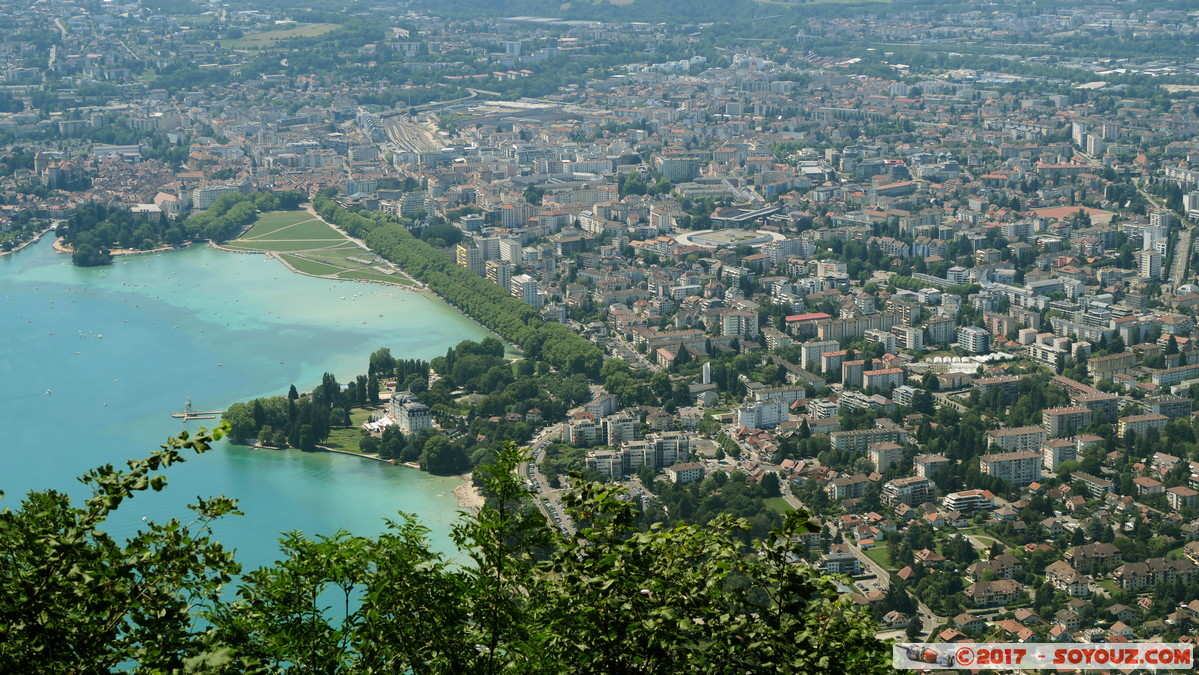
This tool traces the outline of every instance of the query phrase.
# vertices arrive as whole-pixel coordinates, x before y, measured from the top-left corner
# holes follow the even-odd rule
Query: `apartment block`
[[[1199,492],[1187,487],[1181,486],[1166,488],[1167,501],[1174,510],[1179,511],[1185,508],[1190,509],[1199,508]]]
[[[1113,493],[1115,490],[1114,484],[1109,480],[1080,471],[1075,471],[1070,474],[1071,480],[1081,482],[1086,488],[1091,497],[1101,497],[1108,493]]]
[[[936,484],[927,478],[919,477],[909,477],[889,481],[883,485],[881,497],[883,502],[891,506],[902,504],[910,506],[917,506],[935,499]]]
[[[704,469],[703,465],[697,462],[689,462],[667,466],[663,470],[668,479],[677,484],[683,484],[697,482],[703,479],[704,473]]]
[[[973,583],[964,590],[963,594],[974,607],[1000,607],[1016,601],[1025,590],[1023,585],[1013,580],[997,580],[988,582],[982,581]]]
[[[585,463],[588,468],[595,469],[611,479],[634,472],[640,465],[647,465],[655,471],[676,465],[689,458],[690,440],[688,436],[678,431],[659,434],[650,434],[645,440],[633,440],[621,442],[619,450],[601,450],[588,452],[585,458]],[[684,476],[692,475],[683,470]]]
[[[1117,433],[1122,437],[1132,432],[1139,436],[1151,431],[1158,432],[1164,430],[1169,419],[1166,415],[1150,413],[1123,417],[1118,419]]]
[[[838,340],[863,336],[867,330],[889,330],[891,326],[900,323],[898,315],[890,312],[885,312],[866,316],[843,319],[831,319],[817,322],[817,336],[822,340]]]
[[[928,333],[928,343],[935,345],[940,345],[947,344],[954,339],[954,319],[950,317],[941,316],[937,316],[929,319],[925,323],[925,328]]]
[[[1099,380],[1105,379],[1110,380],[1114,375],[1126,373],[1136,365],[1136,355],[1130,351],[1103,357],[1096,357],[1088,360],[1087,367],[1092,376]]]
[[[455,256],[457,264],[464,267],[481,276],[485,274],[484,260],[481,250],[473,243],[458,243],[455,248]]]
[[[1191,414],[1193,407],[1193,399],[1180,396],[1161,396],[1144,399],[1141,403],[1147,412],[1160,414],[1170,418],[1185,417]]]
[[[1174,560],[1163,558],[1151,558],[1142,562],[1126,563],[1114,570],[1113,577],[1123,590],[1133,592],[1165,584],[1178,583],[1184,585],[1191,584],[1199,574],[1199,567],[1187,559]]]
[[[1037,450],[1048,438],[1048,433],[1043,427],[1027,426],[1028,427],[1003,428],[987,431],[989,446],[1001,449],[1006,452]]]
[[[864,474],[856,474],[852,476],[837,478],[829,482],[825,487],[825,491],[830,498],[838,501],[846,499],[851,499],[860,497],[865,485],[870,479]]]
[[[1042,458],[1040,452],[1030,451],[1013,452],[985,455],[980,458],[980,467],[983,473],[1017,485],[1025,485],[1041,479]]]
[[[1014,401],[1018,393],[1018,385],[1020,378],[1017,376],[996,376],[998,377],[980,378],[974,380],[973,385],[979,392],[980,397],[985,397],[993,391],[1000,391],[1005,401]]]
[[[987,490],[968,490],[947,494],[942,501],[943,507],[948,510],[969,513],[979,510],[994,508],[994,495]]]
[[[801,348],[802,362],[801,367],[812,369],[822,367],[823,363],[822,356],[825,352],[840,351],[840,346],[837,341],[829,340],[827,341],[818,341],[802,343]]]
[[[540,307],[544,304],[544,300],[540,293],[540,289],[537,281],[528,274],[522,274],[511,278],[511,295],[521,300],[534,307]]]
[[[830,433],[830,438],[833,449],[840,451],[849,450],[854,450],[865,454],[870,444],[886,442],[901,444],[905,444],[908,439],[907,432],[901,428],[888,428],[886,429],[864,429],[848,431],[835,431]]]
[[[865,331],[864,339],[869,343],[877,343],[882,345],[886,353],[894,353],[896,350],[896,336],[888,330],[878,330],[873,329]]]
[[[1077,442],[1067,439],[1052,439],[1044,442],[1040,447],[1043,467],[1047,470],[1055,472],[1062,463],[1068,461],[1077,461]]]
[[[863,382],[862,376],[866,369],[866,360],[860,359],[849,361],[843,361],[841,364],[841,383],[847,387],[863,387]]]
[[[868,446],[868,451],[867,455],[869,459],[875,466],[877,471],[881,473],[893,466],[897,466],[902,459],[903,453],[903,446],[890,442],[882,442],[880,443],[873,443]]]
[[[900,367],[862,372],[862,379],[863,387],[868,389],[872,388],[878,391],[886,392],[904,383],[904,372]]]
[[[1116,568],[1120,563],[1121,558],[1119,549],[1111,543],[1094,543],[1085,545],[1073,546],[1066,551],[1064,558],[1072,567],[1081,573],[1089,574],[1106,572]]]
[[[924,330],[920,328],[902,325],[892,326],[891,331],[894,336],[897,347],[913,351],[922,351],[924,348]]]
[[[987,353],[990,349],[990,334],[983,328],[971,326],[958,327],[957,336],[957,343],[960,347],[968,352],[975,354],[982,354]]]
[[[1056,590],[1065,592],[1072,597],[1083,597],[1091,595],[1090,584],[1092,579],[1086,575],[1080,573],[1064,561],[1056,561],[1045,568],[1046,579]]]
[[[1094,413],[1088,408],[1082,407],[1061,407],[1048,409],[1042,412],[1042,426],[1047,430],[1049,437],[1054,438],[1073,435],[1078,431],[1091,425]]]
[[[1089,408],[1093,413],[1093,420],[1103,422],[1115,420],[1119,413],[1119,407],[1122,400],[1120,396],[1111,393],[1096,392],[1092,393],[1081,393],[1071,397],[1071,406]]]
[[[929,478],[934,478],[941,471],[950,466],[951,460],[943,456],[935,454],[922,454],[915,457],[913,461],[913,469],[917,476]]]

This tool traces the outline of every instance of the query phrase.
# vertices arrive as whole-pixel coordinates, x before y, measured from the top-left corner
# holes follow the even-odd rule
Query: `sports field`
[[[352,280],[369,280],[408,286],[416,285],[409,278],[392,265],[356,243],[307,211],[276,211],[262,214],[253,226],[238,239],[224,245],[230,249],[271,253],[300,273],[329,278]]]

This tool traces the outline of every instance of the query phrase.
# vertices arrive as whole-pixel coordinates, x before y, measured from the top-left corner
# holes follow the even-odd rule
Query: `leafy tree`
[[[82,479],[93,491],[82,507],[73,505],[66,495],[53,491],[29,493],[18,510],[0,511],[0,557],[3,561],[0,588],[0,661],[9,672],[96,672],[113,670],[130,661],[149,671],[180,671],[211,660],[229,664],[229,656],[218,657],[195,609],[212,607],[220,602],[222,587],[240,570],[231,553],[209,537],[208,525],[217,518],[237,512],[235,501],[226,498],[200,499],[191,507],[197,517],[189,523],[150,524],[123,543],[99,529],[124,501],[147,489],[159,491],[167,484],[161,470],[185,460],[184,451],[206,452],[228,429],[223,425],[209,434],[202,429],[193,438],[185,431],[145,459],[130,461],[126,472],[107,465],[88,472]]]
[[[777,474],[773,472],[768,472],[762,477],[761,484],[764,492],[767,497],[779,497],[781,493],[779,485],[779,479]]]
[[[636,511],[620,487],[583,483],[563,498],[578,533],[569,538],[546,526],[513,471],[523,455],[513,443],[498,450],[496,465],[477,474],[491,500],[476,516],[465,516],[453,529],[453,539],[472,564],[450,564],[428,548],[428,531],[406,518],[375,539],[343,533],[311,540],[296,532],[284,535],[282,561],[244,575],[232,600],[221,589],[239,571],[233,557],[205,535],[207,522],[236,509],[226,497],[199,503],[196,523],[152,525],[122,545],[97,529],[119,504],[139,491],[163,488],[162,468],[182,460],[180,450],[206,451],[223,430],[189,439],[185,433],[124,473],[107,466],[87,474],[96,494],[80,509],[54,493],[32,493],[20,510],[0,513],[5,621],[0,622],[0,659],[15,672],[64,672],[134,668],[154,672],[300,672],[527,673],[888,672],[888,651],[875,637],[870,614],[840,600],[833,580],[794,559],[803,550],[797,536],[816,527],[797,514],[751,547],[758,553],[747,557],[741,535],[750,524],[723,514],[705,527],[683,525],[637,532]]]

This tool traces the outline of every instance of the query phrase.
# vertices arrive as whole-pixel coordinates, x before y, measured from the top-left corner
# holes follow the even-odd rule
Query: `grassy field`
[[[305,273],[319,276],[330,275],[335,275],[342,271],[342,269],[331,265],[306,259],[294,255],[284,254],[278,256],[300,271]]]
[[[305,211],[276,211],[262,214],[252,227],[239,238],[226,244],[230,249],[273,253],[301,273],[336,279],[376,281],[407,286],[416,285],[402,273],[391,275],[382,273],[374,268],[387,263],[369,251],[365,250],[322,220]]]
[[[334,449],[357,453],[361,451],[359,444],[362,437],[360,430],[356,428],[340,428],[331,430],[328,439],[322,445]]]
[[[289,39],[318,37],[339,28],[339,24],[321,23],[312,24],[298,24],[293,27],[250,34],[235,40],[221,40],[221,46],[230,49],[253,50],[275,48],[282,42]]]
[[[340,428],[332,429],[328,439],[323,445],[334,449],[352,452],[361,452],[360,443],[363,436],[360,428],[362,424],[369,420],[374,411],[363,409],[352,409],[350,412],[351,426],[347,428]]]
[[[785,514],[793,510],[793,507],[782,497],[766,498],[764,502],[767,509],[776,513]]]
[[[265,240],[261,239],[255,240],[248,240],[238,239],[226,244],[227,248],[252,251],[286,252],[311,251],[318,247],[332,246],[342,243],[337,240]]]
[[[888,546],[885,545],[881,546],[876,546],[863,552],[876,563],[885,569],[889,569],[890,565],[888,559]]]
[[[258,241],[301,240],[326,241],[342,243],[345,238],[320,220],[314,219],[297,223],[257,236],[247,233],[248,237]]]
[[[243,238],[253,239],[269,237],[291,227],[311,221],[319,222],[308,211],[274,211],[261,214],[249,230],[244,234]],[[330,236],[336,235],[335,231],[325,225]]]

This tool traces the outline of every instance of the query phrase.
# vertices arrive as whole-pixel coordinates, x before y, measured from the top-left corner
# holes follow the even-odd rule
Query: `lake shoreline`
[[[51,224],[35,234],[29,239],[9,250],[5,251],[0,251],[0,257],[16,253],[31,245],[38,243],[43,236],[56,228],[56,224]]]
[[[127,256],[160,253],[170,252],[185,249],[195,242],[191,242],[178,246],[167,246],[144,250],[136,249],[110,249],[109,254],[113,256]],[[52,245],[55,253],[62,254],[74,254],[73,249],[66,245],[61,243],[61,238],[56,238]]]
[[[473,481],[473,474],[465,473],[456,477],[464,482],[454,488],[452,492],[458,504],[459,508],[473,515],[479,513],[486,503],[486,499]],[[394,460],[385,459],[375,454],[359,453],[317,445],[317,450],[321,452],[345,455],[380,462],[391,465],[423,472],[416,463],[409,462],[398,463]],[[254,450],[268,450],[282,452],[295,449],[261,445],[257,444],[244,446]]]
[[[82,500],[91,495],[75,478],[101,464],[123,465],[169,437],[216,421],[182,422],[171,417],[188,395],[205,409],[221,409],[230,403],[286,393],[290,384],[310,390],[327,371],[346,378],[366,370],[367,355],[383,346],[411,358],[429,360],[463,339],[480,340],[491,333],[447,304],[380,284],[350,287],[291,273],[263,258],[228,255],[205,246],[123,258],[110,267],[78,267],[54,252],[50,236],[0,263],[6,293],[0,295],[0,325],[15,355],[0,387],[0,418],[10,430],[0,457],[9,468],[2,487],[14,499],[32,491],[52,489]],[[245,447],[224,444],[169,471],[170,489],[140,496],[113,532],[131,537],[145,517],[157,523],[188,516],[187,503],[197,495],[225,494],[238,500],[244,515],[213,527],[219,538],[250,568],[276,560],[278,532],[300,530],[309,536],[345,530],[361,536],[375,536],[398,511],[412,513],[429,529],[433,549],[456,556],[450,532],[461,512],[452,490],[464,480],[413,471],[396,471],[329,453],[254,452]]]

